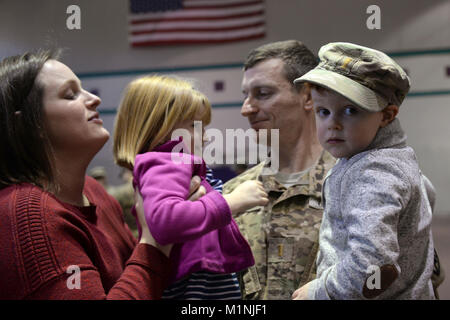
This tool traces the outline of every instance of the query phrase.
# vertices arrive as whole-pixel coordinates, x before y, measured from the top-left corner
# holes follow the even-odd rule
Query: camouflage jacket
[[[136,223],[136,219],[131,212],[132,208],[134,205],[134,189],[131,181],[121,185],[109,188],[108,192],[117,200],[122,208],[124,219],[130,229],[135,237],[138,237],[138,228]]]
[[[255,265],[240,273],[240,282],[243,299],[290,299],[292,294],[295,290],[315,277],[315,261],[318,248],[319,232],[323,210],[321,203],[322,184],[327,172],[334,165],[335,160],[328,152],[324,151],[315,165],[310,168],[296,184],[288,188],[276,181],[273,175],[261,175],[263,168],[269,166],[269,162],[263,162],[229,181],[224,185],[223,194],[230,193],[240,184],[247,180],[257,179],[263,182],[264,187],[269,196],[269,204],[264,207],[255,207],[239,214],[234,217],[242,233],[248,240],[255,258]]]

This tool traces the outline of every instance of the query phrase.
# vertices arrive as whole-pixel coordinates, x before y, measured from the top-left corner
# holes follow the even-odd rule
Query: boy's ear
[[[384,109],[382,111],[383,116],[382,121],[380,127],[384,127],[394,120],[397,115],[399,111],[399,107],[396,105],[389,105]]]
[[[303,106],[306,111],[309,111],[313,109],[313,102],[311,94],[311,87],[308,83],[304,83],[304,84],[301,90],[301,97],[303,101]]]

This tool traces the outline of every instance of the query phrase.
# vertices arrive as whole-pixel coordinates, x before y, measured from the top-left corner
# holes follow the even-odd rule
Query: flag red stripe
[[[193,28],[171,29],[160,29],[148,30],[136,31],[129,33],[132,35],[148,34],[155,33],[172,33],[195,32],[199,32],[199,33],[215,31],[229,31],[243,29],[252,27],[256,27],[265,25],[264,21],[258,23],[248,24],[244,25],[227,27],[216,27],[200,28],[202,27],[197,28]]]
[[[266,32],[261,33],[249,36],[241,37],[226,39],[220,39],[210,40],[206,39],[202,40],[191,40],[181,39],[169,40],[163,41],[165,40],[151,41],[152,40],[141,42],[133,42],[132,45],[134,47],[139,47],[153,45],[166,45],[189,44],[199,44],[218,43],[222,43],[238,41],[249,40],[264,37]]]
[[[184,21],[199,21],[220,20],[233,19],[238,18],[255,16],[264,14],[264,10],[260,10],[255,12],[242,14],[233,15],[225,16],[207,17],[203,16],[195,17],[190,17],[168,18],[155,19],[135,20],[131,20],[131,24],[157,23],[161,22]]]
[[[257,4],[261,4],[264,2],[260,0],[256,0],[258,1],[251,1],[239,3],[229,4],[213,5],[215,4],[208,5],[190,6],[186,6],[181,10],[190,10],[209,9],[217,9],[232,8],[237,7],[248,6]]]

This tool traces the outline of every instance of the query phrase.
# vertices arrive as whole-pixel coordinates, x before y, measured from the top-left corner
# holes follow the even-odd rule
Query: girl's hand
[[[256,206],[264,206],[269,202],[267,193],[265,191],[261,182],[257,180],[250,180],[246,181],[240,185],[230,194],[224,195],[225,200],[227,201],[233,214],[239,213],[249,209]]]

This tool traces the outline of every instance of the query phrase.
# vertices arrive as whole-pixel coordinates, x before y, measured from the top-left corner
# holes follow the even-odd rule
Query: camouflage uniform
[[[117,199],[121,206],[123,211],[125,221],[129,227],[135,237],[138,237],[138,228],[136,223],[136,219],[131,212],[131,210],[134,205],[134,189],[131,181],[118,186],[112,188],[108,191],[113,197]]]
[[[298,183],[287,188],[275,180],[274,176],[261,174],[264,166],[269,167],[270,162],[263,162],[224,184],[224,194],[232,192],[237,186],[247,180],[257,179],[263,182],[264,187],[269,196],[269,204],[264,207],[255,207],[234,217],[242,233],[248,240],[255,258],[255,265],[240,273],[240,281],[243,299],[290,299],[292,294],[295,290],[315,277],[315,260],[318,249],[318,239],[323,210],[321,203],[322,184],[327,172],[334,165],[335,160],[328,152],[324,151],[315,165],[306,171]]]

